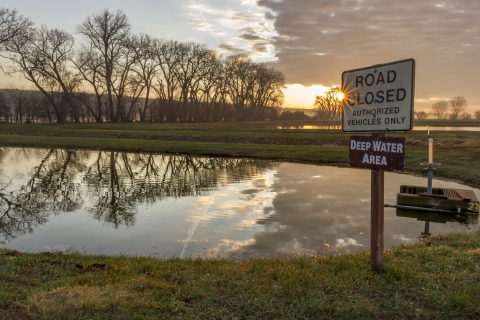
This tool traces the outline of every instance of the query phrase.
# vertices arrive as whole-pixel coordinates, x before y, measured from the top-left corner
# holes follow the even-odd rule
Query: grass
[[[369,253],[322,257],[302,256],[291,259],[251,259],[244,261],[177,259],[160,260],[147,257],[125,257],[89,256],[76,253],[64,254],[41,253],[28,254],[4,249],[0,250],[0,318],[35,319],[197,319],[351,319],[355,318],[386,319],[472,319],[480,317],[480,232],[470,234],[454,234],[435,236],[414,245],[402,246],[386,251],[384,267],[378,271],[371,270]]]

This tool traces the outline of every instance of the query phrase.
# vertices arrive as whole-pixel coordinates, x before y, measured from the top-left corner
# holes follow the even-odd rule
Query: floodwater
[[[18,250],[32,252],[73,250],[89,254],[152,256],[161,258],[176,257],[221,257],[231,259],[242,259],[254,256],[267,257],[307,254],[319,255],[340,254],[369,250],[370,234],[370,170],[243,159],[233,159],[96,151],[80,151],[56,149],[0,148],[0,246]],[[478,231],[478,216],[445,216],[433,214],[418,214],[385,208],[385,248],[416,242],[425,230],[425,219],[430,220],[428,232],[434,234],[456,231]],[[394,204],[400,184],[425,185],[427,179],[395,173],[385,173],[385,203]],[[471,188],[434,179],[433,187]],[[473,190],[480,198],[480,189]]]
[[[480,126],[474,127],[443,127],[421,126],[414,126],[413,129],[415,131],[426,131],[429,129],[432,131],[480,131]],[[277,126],[277,129],[289,129],[320,130],[341,130],[343,125],[309,125],[287,126]]]
[[[415,126],[414,125],[413,130],[424,131],[428,131],[426,130],[430,129],[430,131],[480,131],[480,126],[474,127],[441,127],[423,126]]]

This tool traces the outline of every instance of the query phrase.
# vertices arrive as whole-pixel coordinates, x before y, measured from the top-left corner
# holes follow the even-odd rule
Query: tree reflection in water
[[[72,212],[82,207],[83,201],[79,191],[79,185],[74,181],[76,176],[84,167],[81,156],[72,151],[67,151],[51,149],[46,152],[32,171],[27,173],[28,177],[22,185],[11,188],[13,177],[4,178],[8,174],[3,171],[0,189],[0,234],[4,237],[0,242],[3,243],[23,234],[33,231],[33,227],[41,225],[48,221],[48,216],[52,214],[57,215],[64,212]],[[30,158],[33,149],[16,149],[16,157],[26,156]]]
[[[19,177],[13,177],[14,172],[0,171],[0,242],[4,243],[28,232],[33,232],[33,228],[46,223],[49,216],[76,211],[84,206],[84,199],[89,199],[93,204],[88,210],[92,217],[106,225],[117,228],[121,225],[128,227],[134,226],[138,204],[153,204],[168,198],[175,198],[206,195],[220,184],[227,184],[250,178],[258,173],[275,167],[276,163],[267,161],[248,159],[203,158],[177,155],[159,155],[98,151],[77,151],[53,149],[0,148],[0,162],[3,169],[4,163],[16,159],[26,159],[36,162],[32,169]]]

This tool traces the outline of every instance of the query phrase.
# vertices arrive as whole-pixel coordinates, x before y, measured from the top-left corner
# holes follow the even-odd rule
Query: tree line
[[[476,119],[480,119],[480,110],[475,111],[473,115],[465,111],[468,105],[467,100],[462,96],[457,96],[449,100],[442,100],[434,103],[431,107],[431,115],[438,119],[445,119],[447,118],[455,120],[460,119],[472,119],[472,117]],[[425,118],[429,115],[426,112],[422,111],[422,114],[416,114],[421,118]]]
[[[50,122],[62,123],[87,121],[104,122],[128,122],[132,121],[169,122],[239,121],[266,120],[278,117],[278,108],[283,104],[285,81],[283,73],[262,63],[255,63],[250,57],[239,55],[223,57],[203,44],[153,38],[146,34],[133,34],[127,15],[121,11],[113,12],[106,10],[88,17],[74,30],[83,40],[77,44],[73,35],[67,31],[35,25],[30,19],[18,14],[16,10],[0,8],[0,55],[10,63],[2,69],[6,75],[20,74],[38,90],[39,96],[29,97],[40,101],[34,108],[42,106],[42,110],[37,110],[35,116]],[[10,110],[0,101],[0,117],[13,117]]]

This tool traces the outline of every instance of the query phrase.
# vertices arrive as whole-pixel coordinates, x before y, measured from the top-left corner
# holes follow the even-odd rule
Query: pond
[[[71,250],[89,254],[152,256],[161,258],[176,257],[221,257],[231,259],[242,259],[254,256],[267,257],[307,254],[319,255],[340,254],[369,250],[370,234],[370,170],[265,161],[249,159],[215,158],[97,151],[19,148],[0,148],[0,245],[21,251],[35,252],[60,250],[65,251]],[[425,219],[430,220],[429,232],[433,234],[455,231],[478,231],[478,216],[450,216],[417,214],[385,208],[385,248],[411,243],[418,240],[425,228]],[[394,203],[400,184],[425,185],[427,179],[395,173],[385,173],[385,202]],[[449,182],[434,180],[434,186],[471,188]],[[474,189],[475,194],[480,197],[480,190]]]

